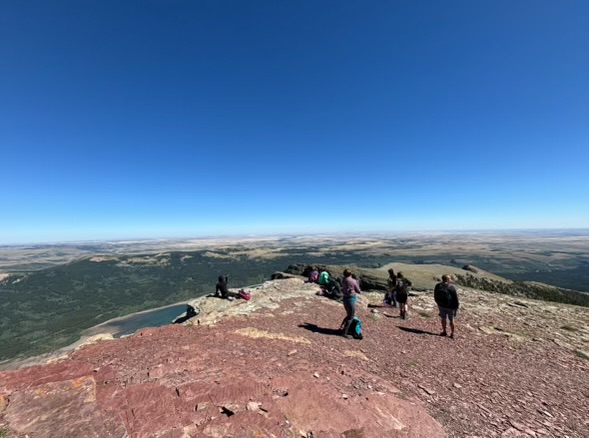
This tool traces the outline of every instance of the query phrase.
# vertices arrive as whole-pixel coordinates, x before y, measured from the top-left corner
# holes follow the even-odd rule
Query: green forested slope
[[[50,351],[76,341],[82,330],[112,318],[142,310],[162,306],[213,291],[217,275],[227,273],[231,275],[230,285],[252,284],[268,279],[270,270],[264,262],[239,263],[220,259],[211,259],[199,253],[172,253],[156,258],[150,256],[144,257],[145,263],[138,262],[142,257],[118,257],[110,260],[97,262],[86,259],[46,270],[11,276],[0,283],[0,360],[20,356],[28,356]]]

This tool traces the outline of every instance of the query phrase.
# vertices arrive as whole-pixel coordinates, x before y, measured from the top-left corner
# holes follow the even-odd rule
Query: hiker
[[[452,277],[446,274],[442,276],[442,282],[436,284],[434,291],[434,298],[439,310],[439,315],[441,319],[442,330],[441,336],[447,336],[447,324],[446,319],[448,319],[450,323],[450,338],[453,338],[455,330],[454,321],[459,305],[459,301],[456,289],[452,284]]]
[[[401,319],[406,319],[407,315],[407,308],[409,287],[412,286],[412,282],[405,278],[402,272],[398,272],[396,276],[397,281],[394,290],[394,294],[399,305],[400,311],[400,315]]]
[[[343,335],[347,338],[353,337],[347,333],[350,324],[355,315],[357,295],[361,293],[357,280],[352,277],[352,273],[346,268],[343,273],[344,277],[342,285],[343,302],[346,312],[346,316],[342,322],[340,329],[343,329]]]
[[[392,305],[392,307],[397,307],[396,297],[396,293],[395,288],[397,284],[397,278],[393,268],[388,269],[389,277],[387,280],[387,292],[385,293],[384,302],[386,304]]]
[[[342,296],[341,288],[341,284],[339,280],[337,279],[331,279],[328,284],[326,289],[330,295],[331,298],[336,299],[340,299]]]
[[[219,276],[215,291],[215,297],[219,297],[219,293],[221,297],[221,298],[230,300],[231,301],[235,299],[231,296],[230,297],[229,291],[227,286],[228,282],[228,275],[224,275],[226,276]]]
[[[325,271],[322,271],[319,275],[318,281],[317,281],[319,285],[326,286],[327,286],[330,280],[330,276],[329,272]]]
[[[336,279],[331,278],[326,286],[322,286],[320,292],[318,292],[318,295],[322,295],[327,297],[331,299],[339,299],[342,297],[341,288],[340,282]]]
[[[318,268],[312,267],[308,275],[308,279],[307,282],[310,283],[315,283],[318,281],[319,277],[319,273],[317,269]]]

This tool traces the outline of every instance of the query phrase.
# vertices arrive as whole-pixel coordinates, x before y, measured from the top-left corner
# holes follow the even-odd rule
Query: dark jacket
[[[228,286],[227,288],[227,283],[224,279],[219,281],[216,285],[215,295],[218,295],[220,291],[222,298],[227,298],[229,295]]]

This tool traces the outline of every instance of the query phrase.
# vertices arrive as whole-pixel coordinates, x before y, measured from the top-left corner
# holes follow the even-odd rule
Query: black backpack
[[[452,297],[446,283],[440,283],[435,286],[434,292],[434,299],[437,304],[442,307],[449,307],[452,301]]]
[[[395,286],[394,291],[397,295],[398,300],[399,296],[403,297],[407,297],[408,291],[408,282],[403,278],[398,278]]]

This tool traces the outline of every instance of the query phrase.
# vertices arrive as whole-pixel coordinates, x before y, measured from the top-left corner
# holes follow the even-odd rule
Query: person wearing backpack
[[[401,319],[406,319],[407,313],[407,309],[408,295],[409,287],[413,285],[409,280],[405,278],[402,272],[397,272],[397,282],[394,291],[396,299],[399,304],[400,311],[400,315]]]
[[[357,294],[362,293],[356,280],[352,277],[352,273],[346,268],[343,273],[344,277],[342,284],[343,303],[346,311],[346,316],[342,322],[340,329],[343,329],[343,335],[347,338],[352,338],[353,336],[349,334],[350,326],[355,317]]]
[[[395,288],[397,284],[397,278],[393,268],[388,269],[389,277],[387,280],[387,291],[384,298],[384,303],[387,304],[392,305],[392,307],[397,307],[396,294]]]
[[[319,275],[319,277],[317,281],[318,284],[323,286],[327,286],[330,280],[330,276],[329,272],[325,271],[322,271]]]
[[[442,330],[441,336],[447,336],[447,324],[446,320],[448,319],[450,324],[450,338],[453,338],[455,330],[454,321],[459,305],[459,301],[456,289],[452,284],[452,280],[451,276],[446,274],[442,276],[442,282],[436,284],[434,291],[434,298],[439,310],[439,315],[441,319]]]

